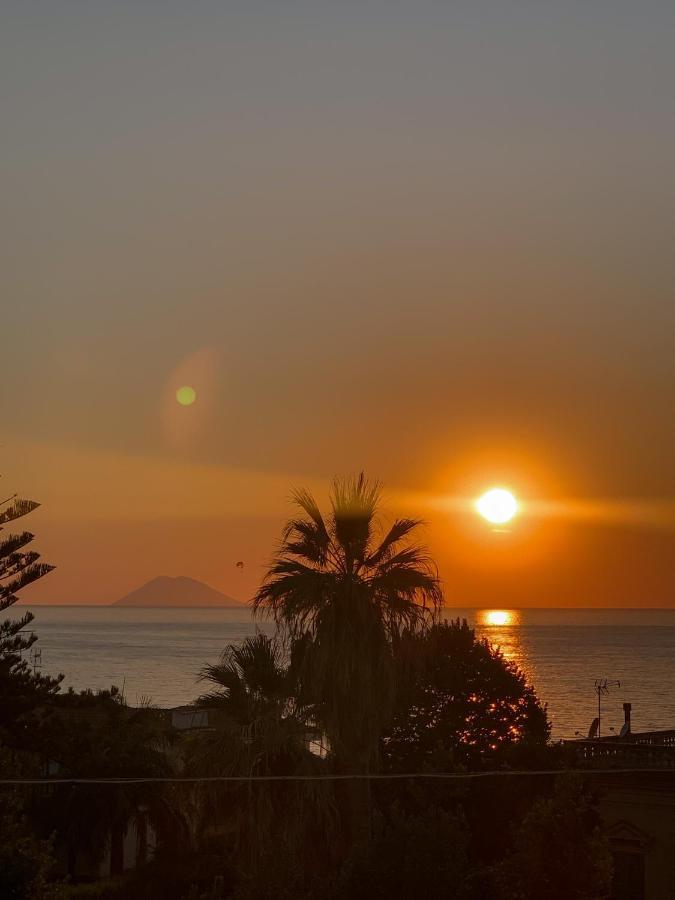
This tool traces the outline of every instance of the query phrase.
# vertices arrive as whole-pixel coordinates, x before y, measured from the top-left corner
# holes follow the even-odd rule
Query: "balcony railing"
[[[675,730],[633,733],[624,737],[612,736],[591,740],[586,739],[562,741],[564,745],[575,750],[577,754],[584,763],[612,767],[663,768],[675,768]]]

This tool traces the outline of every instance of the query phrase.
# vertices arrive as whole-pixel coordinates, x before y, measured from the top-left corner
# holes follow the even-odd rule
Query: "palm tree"
[[[423,630],[440,607],[441,593],[435,567],[423,547],[410,539],[421,523],[414,519],[397,519],[383,535],[379,517],[381,491],[378,483],[368,481],[362,472],[357,478],[333,481],[330,497],[330,515],[324,518],[314,497],[306,490],[295,491],[293,497],[302,515],[287,522],[280,547],[253,602],[256,613],[270,615],[295,641],[304,637],[303,684],[316,704],[317,719],[323,724],[338,770],[350,773],[368,772],[376,760],[379,737],[391,711],[393,696],[393,648],[403,633]]]
[[[214,709],[218,728],[199,739],[193,761],[221,774],[254,775],[269,775],[286,769],[305,754],[306,721],[294,698],[292,673],[286,664],[283,648],[276,640],[260,633],[237,644],[231,644],[225,650],[219,663],[206,666],[200,673],[200,679],[210,682],[212,689],[198,698],[197,704]]]
[[[206,666],[200,674],[202,679],[210,683],[211,689],[195,702],[215,712],[208,717],[215,728],[194,736],[187,761],[188,770],[208,775],[277,776],[320,773],[323,761],[309,751],[308,711],[297,699],[295,670],[292,657],[276,639],[258,633],[226,648],[219,663]],[[317,837],[331,831],[332,819],[329,786],[325,783],[248,782],[217,790],[213,784],[197,798],[199,844],[214,821],[231,832],[237,865],[242,866],[248,877],[259,868],[272,848],[277,854],[282,846],[291,860],[314,849],[322,853]],[[291,805],[296,814],[289,815]]]

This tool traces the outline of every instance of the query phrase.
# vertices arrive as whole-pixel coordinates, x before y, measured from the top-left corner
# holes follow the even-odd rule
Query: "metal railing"
[[[614,736],[597,739],[566,740],[561,743],[573,749],[584,764],[615,766],[635,765],[646,769],[655,768],[675,768],[675,730],[631,734],[624,737]]]

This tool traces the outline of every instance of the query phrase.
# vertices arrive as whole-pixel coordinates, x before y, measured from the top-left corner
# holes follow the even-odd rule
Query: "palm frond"
[[[265,697],[283,696],[286,688],[286,671],[282,651],[276,640],[263,634],[259,633],[245,639],[239,644],[231,644],[224,650],[220,662],[205,666],[199,674],[200,680],[210,682],[215,689],[201,697],[199,702],[214,702],[234,708],[241,707]]]
[[[396,520],[378,547],[365,561],[366,567],[373,567],[378,565],[390,557],[398,543],[399,543],[413,531],[423,524],[422,520],[406,518]]]
[[[270,614],[277,623],[282,623],[288,626],[295,632],[301,631],[311,625],[315,613],[335,591],[336,583],[339,579],[339,574],[310,567],[293,558],[289,559],[279,557],[270,569],[266,578],[253,599],[254,612]]]
[[[375,481],[371,482],[366,479],[365,475],[362,471],[356,478],[334,479],[332,486],[330,499],[332,511],[332,530],[334,538],[341,549],[347,562],[347,571],[351,571],[354,565],[360,566],[368,554],[374,528],[374,520],[377,509],[381,491],[379,483]]]
[[[284,529],[282,540],[281,552],[302,558],[309,562],[321,566],[325,565],[330,547],[330,540],[325,527],[321,528],[313,521],[295,519],[288,522]]]
[[[370,580],[371,587],[375,595],[387,602],[387,598],[396,598],[405,597],[408,602],[416,602],[436,608],[442,603],[442,594],[438,580],[433,574],[413,564],[402,563],[381,571]]]
[[[319,507],[311,492],[305,489],[295,489],[292,493],[292,499],[306,514],[315,524],[318,530],[328,539],[328,532],[322,515]]]

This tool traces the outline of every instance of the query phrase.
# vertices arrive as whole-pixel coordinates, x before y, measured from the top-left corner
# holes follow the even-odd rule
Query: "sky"
[[[675,6],[665,2],[349,2],[62,2],[49,4],[6,2],[0,14],[1,177],[0,280],[3,331],[0,462],[5,490],[43,501],[29,522],[39,550],[58,570],[24,594],[29,602],[108,603],[157,574],[193,575],[242,600],[251,596],[276,545],[292,486],[309,485],[323,497],[330,477],[364,470],[384,482],[387,518],[403,512],[421,515],[450,602],[460,606],[674,606],[675,517],[675,256],[671,247],[675,223]],[[468,500],[494,484],[509,486],[523,501],[522,513],[505,534],[478,522]],[[197,402],[181,408],[174,393],[184,383],[196,388]]]

